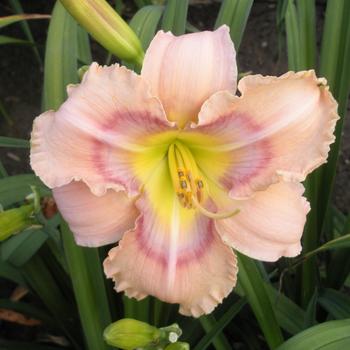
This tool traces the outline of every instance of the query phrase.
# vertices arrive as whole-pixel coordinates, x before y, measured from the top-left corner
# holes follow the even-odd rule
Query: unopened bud
[[[171,325],[166,327],[160,328],[161,336],[161,338],[171,343],[175,343],[181,335],[182,333],[182,331],[178,325],[178,324],[175,323]]]
[[[31,217],[34,212],[34,206],[31,204],[27,205],[24,205],[18,208],[11,209],[4,211],[0,212],[0,242],[6,239],[12,235],[17,233],[32,225]]]
[[[134,32],[129,26],[105,0],[61,0],[61,2],[66,9],[77,21],[84,28],[103,46],[109,51],[118,57],[127,61],[136,63],[141,66],[144,54],[140,41]]]
[[[190,350],[190,347],[188,343],[182,342],[178,342],[170,344],[164,349],[167,350]]]
[[[160,336],[160,332],[157,328],[150,325],[144,322],[126,318],[113,323],[106,328],[104,332],[104,339],[109,345],[117,347],[123,349],[132,349],[144,347],[158,341]]]

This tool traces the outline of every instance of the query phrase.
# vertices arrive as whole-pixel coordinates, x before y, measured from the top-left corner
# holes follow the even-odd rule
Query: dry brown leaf
[[[10,297],[10,300],[14,301],[18,301],[23,298],[23,297],[29,293],[29,290],[26,288],[22,286],[17,286],[12,293]]]
[[[42,211],[46,219],[49,219],[53,217],[58,211],[56,204],[53,198],[47,197],[45,197],[42,201]]]
[[[0,309],[0,319],[5,321],[12,322],[22,325],[29,326],[36,326],[41,324],[41,321],[31,318],[28,317],[18,312],[12,310],[4,309]]]

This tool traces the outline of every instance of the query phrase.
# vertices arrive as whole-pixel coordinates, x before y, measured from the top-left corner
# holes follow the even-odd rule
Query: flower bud
[[[160,335],[160,331],[156,328],[146,323],[132,319],[125,318],[113,323],[106,328],[104,332],[104,339],[109,345],[117,347],[123,349],[133,349],[147,346],[154,342],[158,342]]]
[[[34,207],[31,203],[30,205],[24,205],[18,208],[11,209],[4,211],[0,212],[0,242],[6,239],[12,235],[17,233],[23,230],[28,227],[32,224],[31,216],[34,211]]]
[[[77,21],[84,28],[103,46],[112,53],[122,59],[139,64],[141,66],[144,54],[141,44],[137,36],[129,26],[105,0],[61,0],[61,2],[66,9]]]
[[[161,336],[161,338],[172,343],[175,343],[181,335],[182,333],[182,331],[178,325],[178,324],[175,323],[169,326],[160,328]]]
[[[170,344],[164,349],[167,350],[190,350],[190,347],[188,343],[182,342],[178,342]]]

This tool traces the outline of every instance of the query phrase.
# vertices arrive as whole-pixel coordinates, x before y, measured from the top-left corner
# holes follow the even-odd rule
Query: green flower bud
[[[161,339],[164,340],[168,341],[171,343],[175,343],[181,335],[182,333],[182,331],[178,325],[178,324],[175,323],[169,326],[160,328],[161,335]]]
[[[34,207],[31,203],[30,205],[25,205],[18,208],[8,210],[0,212],[0,242],[6,239],[12,235],[17,233],[23,230],[28,227],[32,224],[31,216],[34,212]]]
[[[146,323],[132,319],[125,318],[113,323],[106,328],[104,332],[104,339],[109,345],[117,347],[123,349],[133,349],[137,348],[144,347],[150,344],[158,341],[160,336],[160,331],[156,328]]]
[[[134,62],[141,66],[144,54],[140,40],[129,26],[105,0],[61,0],[61,2],[66,9],[77,21],[84,28],[103,46],[109,51],[118,57],[127,61]]]
[[[164,349],[167,350],[190,350],[190,347],[188,343],[182,342],[178,342],[170,344]]]

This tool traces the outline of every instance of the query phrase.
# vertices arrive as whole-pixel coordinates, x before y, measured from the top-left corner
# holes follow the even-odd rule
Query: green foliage
[[[28,25],[25,21],[32,19],[46,19],[51,16],[39,14],[23,14],[22,8],[18,0],[10,0],[11,4],[15,11],[19,14],[4,17],[0,17],[0,29],[9,25],[17,22],[21,22],[22,27],[25,34],[28,40],[18,39],[20,38],[15,38],[3,35],[0,35],[0,45],[8,44],[27,45],[33,46],[33,49],[40,63],[40,57]],[[3,113],[5,116],[7,115]]]
[[[231,38],[235,45],[236,50],[238,51],[243,35],[250,11],[253,4],[253,0],[223,0],[215,25],[215,29],[224,24],[228,25],[230,28],[230,32]]]
[[[341,139],[342,126],[347,104],[347,98],[349,94],[350,82],[350,74],[348,64],[350,57],[349,47],[350,27],[347,14],[350,9],[348,1],[327,1],[326,18],[324,28],[319,69],[316,65],[315,22],[315,5],[313,0],[297,1],[289,0],[286,12],[286,25],[289,67],[295,70],[299,70],[307,68],[313,68],[320,71],[320,74],[327,78],[330,88],[339,103],[339,113],[342,119],[337,123],[336,132],[336,141],[330,152],[328,163],[311,175],[305,183],[308,196],[312,209],[309,215],[303,238],[305,252],[316,250],[319,245],[320,239],[325,227],[325,216],[330,215],[329,208],[329,200],[332,189]],[[318,272],[316,259],[312,258],[305,262],[300,270],[301,290],[301,297],[303,305],[307,305],[318,283]],[[340,254],[334,254],[333,259],[337,255],[339,269],[349,265],[350,258],[345,256],[340,259]],[[335,268],[333,263],[333,273]]]
[[[294,336],[278,348],[278,350],[306,350],[304,349],[313,350],[322,349],[333,350],[340,349],[349,345],[350,339],[350,319],[345,320],[324,322],[324,323],[310,328]]]
[[[90,350],[98,349],[103,350],[111,349],[103,342],[102,334],[104,329],[111,321],[111,317],[107,301],[107,297],[105,289],[101,262],[99,256],[98,250],[96,249],[78,247],[75,243],[71,232],[66,224],[62,222],[62,234],[65,254],[72,279],[73,287],[75,293],[81,320],[87,344],[87,348]]]
[[[163,17],[161,28],[165,31],[171,31],[173,34],[178,35],[184,34],[186,25],[188,8],[188,0],[168,0],[165,7]]]
[[[43,110],[53,109],[57,109],[66,98],[66,85],[78,82],[77,67],[78,69],[77,60],[78,45],[77,42],[77,25],[71,16],[69,16],[60,2],[56,2],[52,15],[49,27],[46,45],[43,96]]]
[[[31,19],[40,19],[47,18],[51,17],[47,15],[35,14],[20,14],[16,15],[8,16],[4,17],[0,17],[0,29],[6,26],[17,22],[20,21]]]
[[[0,147],[22,148],[29,148],[29,142],[26,140],[19,139],[7,137],[0,136]]]
[[[257,319],[271,349],[275,348],[283,342],[283,337],[269,298],[265,288],[263,279],[258,268],[253,260],[237,252],[238,257],[239,273],[239,282],[250,305]]]

